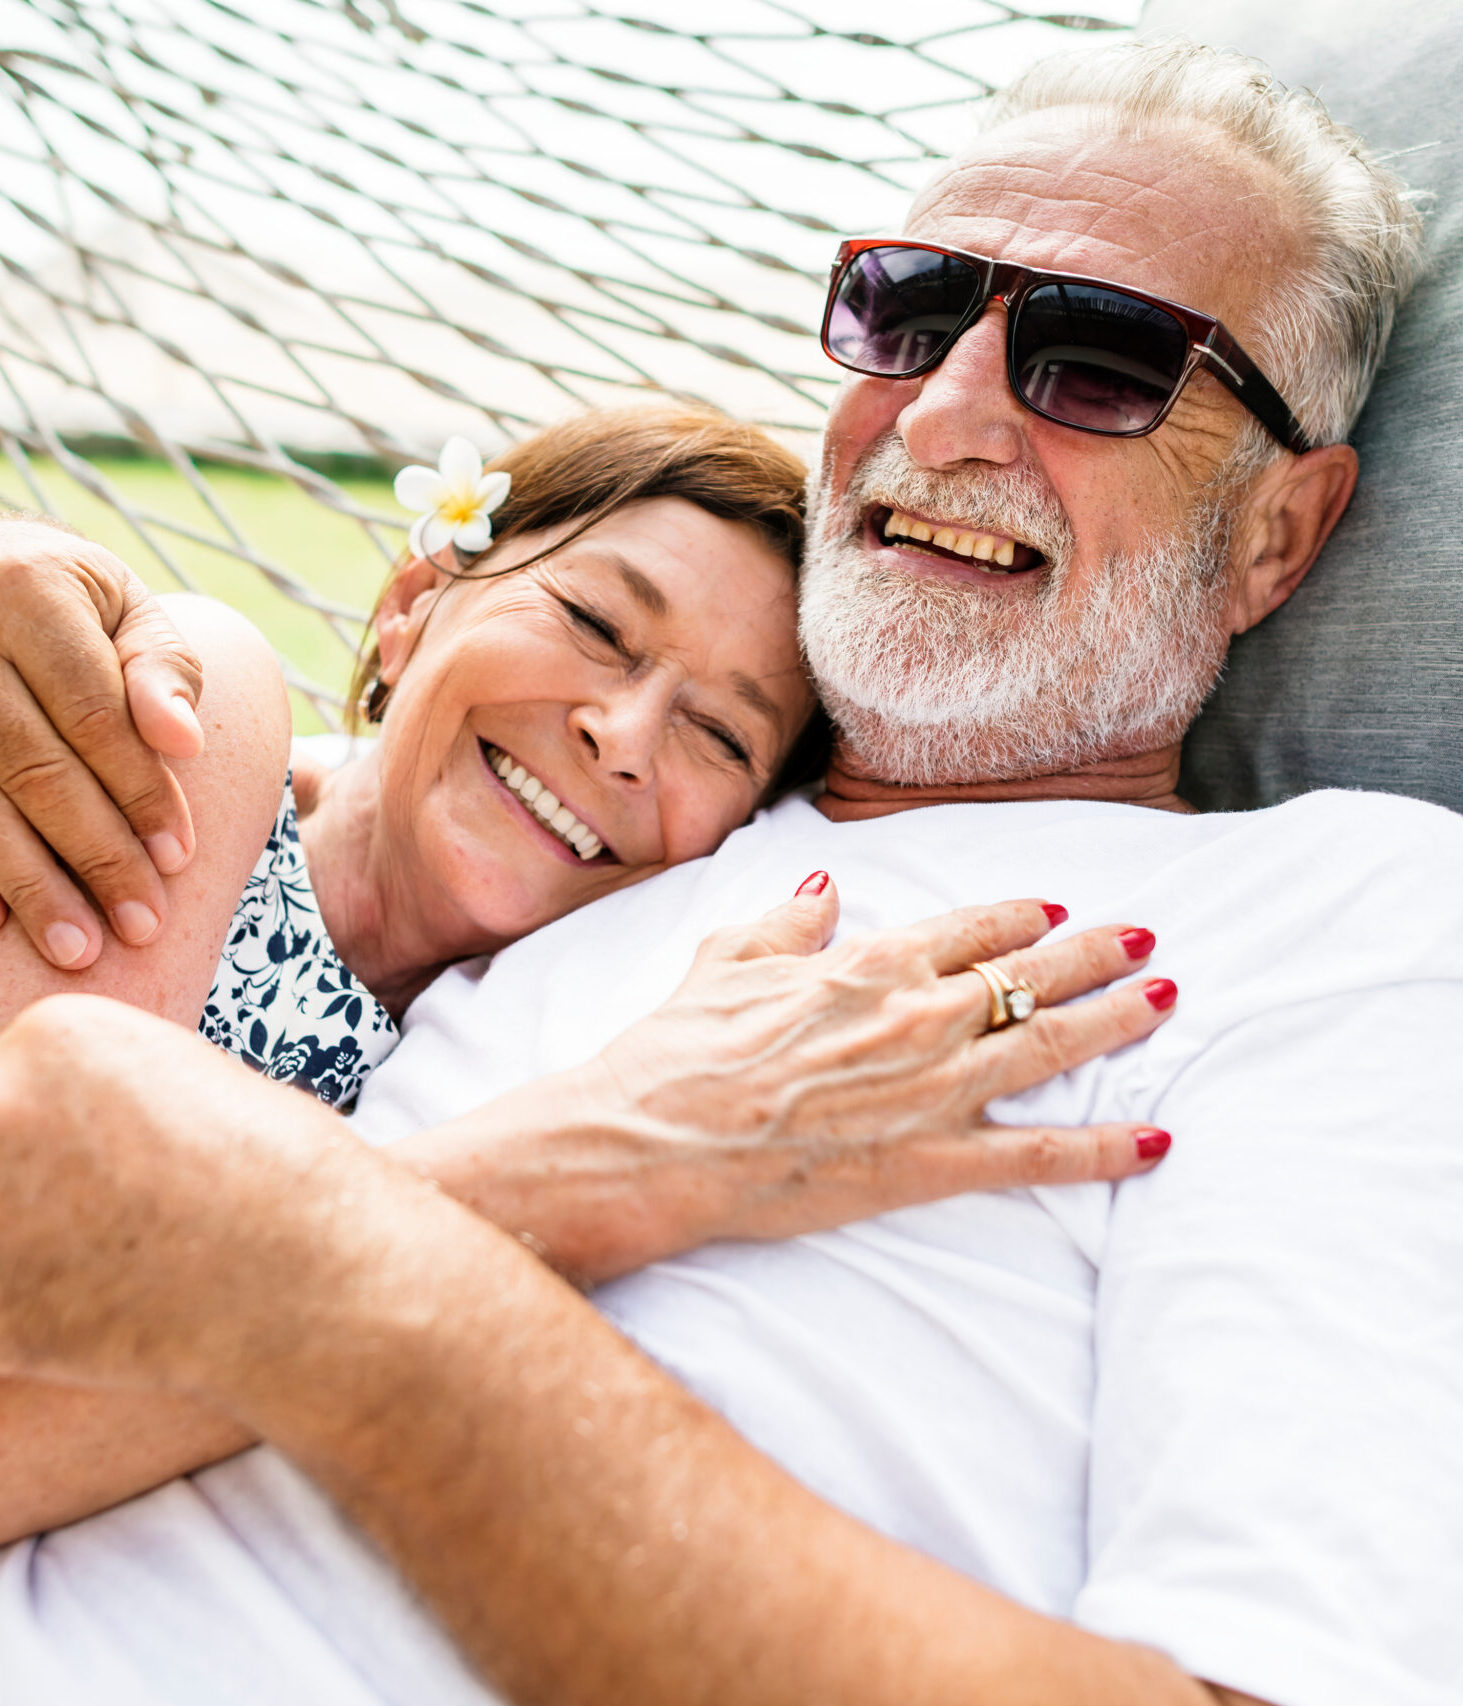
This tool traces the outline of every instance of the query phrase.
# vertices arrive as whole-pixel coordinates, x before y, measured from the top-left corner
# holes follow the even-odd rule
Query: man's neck
[[[907,786],[870,777],[846,761],[841,747],[836,747],[822,795],[815,802],[824,815],[835,822],[878,817],[914,807],[945,803],[1062,800],[1099,800],[1179,812],[1194,810],[1177,793],[1181,746],[1176,744],[1152,752],[1100,762],[1076,771],[1003,780],[982,780],[925,786]]]

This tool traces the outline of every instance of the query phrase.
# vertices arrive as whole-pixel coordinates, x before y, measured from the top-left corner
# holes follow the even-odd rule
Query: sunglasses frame
[[[1163,424],[1187,383],[1203,366],[1287,449],[1301,455],[1314,445],[1273,385],[1218,319],[1161,297],[1115,281],[1020,265],[939,244],[902,239],[876,237],[847,239],[841,245],[832,268],[820,333],[821,346],[832,361],[852,371],[876,378],[910,379],[932,371],[995,300],[1007,308],[1006,359],[1010,387],[1022,405],[1040,416],[1076,431],[1121,438],[1145,437]],[[1141,428],[1117,431],[1070,422],[1032,403],[1021,391],[1016,370],[1016,330],[1023,302],[1035,287],[1050,283],[1082,285],[1107,290],[1168,313],[1181,325],[1190,343],[1186,361],[1166,401],[1151,423]],[[861,255],[880,248],[923,251],[954,259],[979,270],[985,287],[973,289],[971,303],[931,357],[904,372],[889,374],[860,367],[835,355],[829,340],[829,328],[840,285],[850,264]]]

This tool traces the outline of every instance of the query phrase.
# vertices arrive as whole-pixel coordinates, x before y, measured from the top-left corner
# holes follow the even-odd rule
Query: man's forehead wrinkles
[[[1204,134],[1150,137],[1140,150],[1130,137],[1055,126],[1050,131],[991,133],[981,152],[956,162],[928,189],[912,213],[912,229],[938,224],[937,236],[958,246],[1145,287],[1223,317],[1252,299],[1255,279],[1274,274],[1277,247],[1288,249],[1286,213],[1276,184],[1223,140]],[[1215,184],[1224,184],[1223,204],[1216,202]]]
[[[1028,202],[1026,217],[1017,222],[1022,230],[1038,236],[1057,229],[1051,218],[1033,220],[1032,214],[1061,211],[1061,225],[1075,236],[1138,259],[1148,259],[1193,235],[1192,211],[1146,186],[1134,186],[1122,180],[1109,180],[1104,184],[1083,184],[1083,194],[1067,193],[1058,200]]]
[[[1280,256],[1262,244],[1236,240],[1234,232],[1206,221],[1190,230],[1172,229],[1152,248],[1141,247],[1125,217],[1095,217],[1083,227],[1075,219],[1062,229],[1025,223],[1004,211],[996,216],[932,222],[909,234],[1000,258],[1103,279],[1147,291],[1220,319],[1242,340],[1252,331],[1252,317],[1280,269]]]
[[[1192,236],[1192,226],[1185,228],[1185,209],[1176,198],[1118,175],[1110,175],[1064,186],[1061,196],[1043,194],[1033,187],[1008,181],[977,195],[971,185],[964,196],[950,196],[926,207],[910,224],[910,235],[918,235],[938,224],[974,225],[987,231],[998,225],[1006,234],[1002,245],[1015,255],[1019,247],[1042,248],[1055,261],[1058,248],[1096,244],[1115,259],[1139,264],[1151,262],[1155,253]],[[1085,262],[1069,270],[1084,270]],[[984,239],[989,247],[994,234]]]

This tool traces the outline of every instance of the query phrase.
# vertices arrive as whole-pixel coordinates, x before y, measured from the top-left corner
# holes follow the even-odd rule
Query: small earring
[[[382,721],[391,689],[377,674],[363,692],[357,704],[358,713],[365,722],[376,725]]]

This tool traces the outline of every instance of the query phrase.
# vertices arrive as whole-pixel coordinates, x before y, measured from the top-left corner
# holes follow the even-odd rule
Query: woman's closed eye
[[[697,726],[713,739],[723,751],[745,769],[752,771],[753,762],[750,752],[739,738],[721,725],[712,721],[698,720]]]
[[[603,613],[560,594],[556,594],[558,601],[578,629],[614,651],[623,659],[630,660],[633,654],[622,633],[610,617]],[[692,724],[712,741],[719,753],[750,773],[754,771],[755,765],[749,746],[738,735],[717,721],[700,717],[692,719]]]
[[[561,596],[560,602],[577,626],[595,637],[622,655],[628,655],[628,650],[620,632],[606,616]]]

